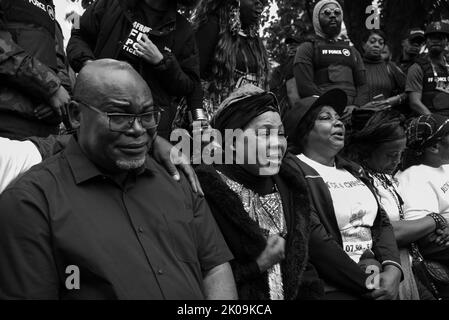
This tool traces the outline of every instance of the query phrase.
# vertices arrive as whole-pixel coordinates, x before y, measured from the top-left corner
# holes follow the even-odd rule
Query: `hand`
[[[54,93],[52,97],[50,97],[49,103],[55,113],[60,116],[62,115],[62,111],[61,110],[64,105],[69,103],[70,99],[70,96],[66,90],[63,86],[60,86],[58,90]]]
[[[44,104],[40,104],[42,105],[38,105],[34,110],[35,116],[40,120],[51,116],[54,115],[54,110],[51,106]]]
[[[380,288],[375,290],[371,294],[371,298],[378,300],[394,300],[397,298],[399,291],[399,286],[401,278],[401,273],[400,269],[391,265],[385,266],[384,272],[379,274],[379,282]]]
[[[449,228],[445,227],[447,228],[441,229],[437,229],[435,232],[436,238],[435,238],[434,242],[440,246],[449,246]]]
[[[171,174],[176,181],[180,181],[180,175],[174,163],[182,170],[187,177],[189,181],[194,192],[199,194],[200,196],[204,196],[204,194],[199,181],[193,169],[189,163],[190,163],[183,153],[177,152],[176,148],[172,145],[166,140],[158,136],[157,136],[153,143],[152,154],[155,159],[165,167],[167,171]]]
[[[359,107],[355,105],[349,105],[345,107],[343,114],[352,114],[352,113],[354,109],[358,109]]]
[[[276,235],[272,235],[268,238],[266,246],[264,250],[257,259],[256,261],[258,265],[261,272],[264,272],[285,258],[285,239],[277,234]]]
[[[146,61],[151,64],[155,65],[159,63],[163,58],[162,54],[154,43],[150,40],[146,34],[143,34],[142,38],[140,39],[136,45],[138,55],[144,59]]]

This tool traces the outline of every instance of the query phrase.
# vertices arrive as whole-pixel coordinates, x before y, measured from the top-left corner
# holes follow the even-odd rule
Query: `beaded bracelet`
[[[445,218],[440,214],[432,212],[433,213],[428,214],[428,216],[429,216],[434,220],[436,225],[436,229],[443,229],[447,227],[447,222]]]

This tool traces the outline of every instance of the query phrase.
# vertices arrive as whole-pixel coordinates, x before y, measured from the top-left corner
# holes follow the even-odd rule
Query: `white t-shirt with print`
[[[336,218],[343,242],[343,248],[352,260],[358,263],[363,252],[372,247],[372,241],[371,228],[376,217],[378,209],[376,198],[367,186],[360,180],[344,169],[337,169],[335,166],[331,167],[323,165],[301,154],[298,158],[316,170],[328,186],[332,199]]]
[[[376,177],[372,176],[374,182],[374,186],[376,187],[379,201],[382,207],[386,212],[388,216],[391,221],[400,221],[400,212],[398,206],[398,200],[395,196],[394,192],[391,187],[385,187],[381,181]],[[392,177],[391,175],[387,175],[387,177],[392,183],[396,189],[396,192],[398,189],[398,183],[397,179]]]
[[[5,188],[21,174],[28,170],[28,169],[42,161],[42,157],[37,148],[31,141],[18,141],[0,137],[0,193],[2,193]]]
[[[434,168],[426,165],[417,165],[409,168],[402,172],[395,174],[399,184],[398,190],[404,202],[403,210],[406,220],[416,220],[424,217],[428,214],[433,212],[442,214],[449,221],[449,165],[444,165],[438,168]]]

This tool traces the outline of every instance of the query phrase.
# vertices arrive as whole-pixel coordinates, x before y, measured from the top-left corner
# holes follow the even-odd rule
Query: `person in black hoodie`
[[[156,104],[164,109],[159,131],[161,136],[168,138],[170,134],[172,122],[176,112],[176,105],[182,97],[186,97],[193,119],[199,113],[195,111],[202,108],[202,93],[199,78],[199,63],[198,52],[192,28],[186,19],[176,11],[178,4],[194,5],[195,1],[189,0],[146,0],[142,1],[134,0],[127,1],[121,0],[98,0],[87,8],[80,20],[79,28],[72,29],[72,35],[67,47],[67,52],[71,66],[77,73],[84,64],[90,60],[109,58],[127,61],[140,73],[152,90]]]
[[[320,98],[312,97],[302,100],[302,105],[298,106],[286,115],[284,122],[290,145],[290,150],[297,156],[286,159],[286,164],[296,169],[298,175],[304,176],[311,194],[313,208],[310,247],[311,260],[325,284],[326,299],[345,299],[349,300],[366,298],[377,299],[396,299],[402,274],[398,250],[392,227],[385,212],[378,203],[373,186],[361,167],[338,156],[344,145],[345,128],[340,119],[347,102],[347,97],[344,91],[336,88],[323,94]],[[365,252],[373,251],[375,257],[382,267],[373,275],[365,272],[358,265]]]
[[[310,205],[305,180],[297,175],[293,169],[282,164],[286,142],[275,96],[249,84],[235,91],[221,105],[212,121],[212,125],[224,138],[226,130],[241,130],[237,135],[237,141],[232,145],[225,142],[223,158],[232,157],[224,164],[202,165],[195,170],[205,191],[205,197],[228,245],[235,258],[231,263],[237,287],[239,298],[243,300],[273,300],[318,299],[323,296],[322,284],[309,260]],[[252,158],[256,143],[260,147],[269,149],[269,158]],[[243,137],[249,138],[245,143]],[[243,154],[247,157],[239,158]]]

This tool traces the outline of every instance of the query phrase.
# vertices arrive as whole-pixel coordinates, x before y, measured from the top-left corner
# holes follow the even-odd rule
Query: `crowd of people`
[[[183,300],[210,299],[235,300],[449,300],[449,66],[447,59],[449,24],[438,20],[406,32],[398,59],[390,53],[388,34],[380,30],[366,30],[358,49],[342,34],[343,8],[337,0],[320,0],[313,9],[313,34],[288,35],[288,61],[274,70],[259,32],[259,20],[268,0],[95,0],[86,10],[73,30],[65,51],[52,0],[0,0],[0,299],[168,299]],[[194,123],[200,123],[201,133],[225,137],[232,131],[232,141],[214,140],[218,148],[208,149],[208,156],[218,161],[189,165],[190,156],[177,149],[170,136],[173,131],[182,129],[194,136]],[[177,11],[180,5],[193,9],[190,21]]]

